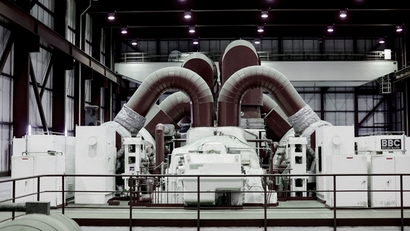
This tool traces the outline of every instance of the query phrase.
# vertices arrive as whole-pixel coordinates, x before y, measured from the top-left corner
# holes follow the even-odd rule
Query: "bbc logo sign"
[[[381,139],[381,149],[401,149],[401,139]]]

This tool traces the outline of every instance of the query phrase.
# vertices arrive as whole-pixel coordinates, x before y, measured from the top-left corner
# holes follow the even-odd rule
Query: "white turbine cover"
[[[143,127],[145,123],[146,118],[142,116],[133,110],[125,104],[115,118],[114,121],[118,123],[126,129],[132,134],[137,134]]]
[[[320,119],[317,115],[311,108],[309,105],[306,105],[294,114],[288,117],[288,120],[293,127],[296,135],[300,135],[304,130],[312,124],[318,121],[320,121]]]

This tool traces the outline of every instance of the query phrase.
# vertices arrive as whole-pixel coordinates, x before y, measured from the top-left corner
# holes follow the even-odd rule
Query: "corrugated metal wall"
[[[8,170],[9,160],[9,153],[12,136],[12,105],[13,83],[12,74],[13,66],[11,60],[12,55],[13,57],[13,52],[11,51],[4,67],[2,73],[0,73],[0,172],[4,172]],[[5,28],[0,26],[0,55],[3,55],[4,49],[7,42],[11,33]]]

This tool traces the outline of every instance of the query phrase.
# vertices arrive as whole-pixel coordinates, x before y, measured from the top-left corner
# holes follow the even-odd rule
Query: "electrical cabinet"
[[[401,205],[400,194],[400,177],[395,175],[379,176],[369,176],[369,199],[371,207],[395,207]],[[409,174],[410,156],[406,155],[377,155],[375,156],[371,156],[371,162],[370,173],[375,174]],[[410,176],[403,176],[403,190],[410,190]],[[410,206],[410,192],[403,192],[403,206]],[[379,191],[372,191],[377,190]]]
[[[337,207],[368,207],[367,182],[367,175],[361,176],[336,176],[336,200],[334,197],[334,181],[333,176],[327,176],[326,179],[328,188],[328,192],[325,192],[326,204],[331,207],[334,207],[335,201]],[[367,174],[367,157],[363,155],[357,155],[347,156],[336,155],[332,156],[327,156],[326,160],[327,170],[327,174]],[[339,191],[347,191],[345,192],[337,192]]]
[[[76,126],[75,167],[75,174],[102,175],[108,175],[115,174],[116,151],[115,142],[115,130],[112,128],[104,126]],[[75,192],[75,204],[105,204],[109,199],[113,197],[113,192],[115,189],[115,177],[101,177],[96,176],[92,177],[75,177],[75,187],[76,191],[103,191],[101,192]]]

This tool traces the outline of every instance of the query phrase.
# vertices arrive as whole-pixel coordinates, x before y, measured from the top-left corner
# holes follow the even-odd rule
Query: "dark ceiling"
[[[158,1],[118,0],[94,0],[88,12],[93,17],[93,24],[106,28],[112,28],[114,39],[126,40],[139,39],[192,39],[197,38],[206,39],[219,38],[223,39],[242,38],[254,38],[297,37],[314,38],[329,37],[360,38],[364,37],[379,38],[383,37],[392,38],[403,36],[405,30],[400,34],[395,31],[396,25],[406,25],[410,23],[410,9],[408,0],[392,0],[388,1],[378,0],[250,0],[162,0]],[[339,17],[339,10],[347,10],[348,17],[343,19]],[[188,20],[183,18],[184,11],[191,11],[193,17]],[[112,21],[107,20],[107,14],[111,12],[115,12],[116,19]],[[268,10],[269,17],[265,19],[261,17],[261,10]],[[335,30],[332,34],[326,31],[327,25],[334,25]],[[196,31],[193,35],[187,31],[190,26],[196,26]],[[119,29],[128,27],[128,34],[122,35]],[[256,27],[264,25],[264,33],[258,33]]]

